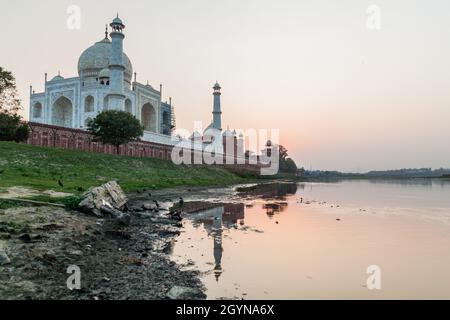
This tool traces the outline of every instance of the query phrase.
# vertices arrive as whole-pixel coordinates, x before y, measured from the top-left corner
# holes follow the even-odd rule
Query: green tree
[[[137,140],[142,137],[144,131],[143,127],[138,119],[129,113],[123,111],[107,110],[109,111],[104,111],[97,115],[97,117],[88,123],[88,131],[94,135],[94,141],[112,145],[116,147],[117,154],[119,154],[120,146],[127,143]]]
[[[284,172],[292,174],[296,174],[298,169],[296,164],[294,160],[290,158],[288,158],[285,160],[284,167]]]
[[[27,141],[29,137],[31,132],[30,127],[26,124],[21,124],[17,127],[16,132],[14,137],[14,141],[18,143],[25,142]]]
[[[13,114],[17,114],[21,108],[20,103],[17,92],[15,79],[12,73],[0,67],[0,112],[4,113]]]
[[[4,69],[5,68],[0,67],[0,140],[5,141],[10,141],[23,142],[27,140],[30,134],[30,128],[25,124],[21,123],[21,118],[18,113],[21,107],[17,92],[15,78],[11,72]]]
[[[280,161],[283,161],[287,159],[288,155],[288,151],[284,146],[280,145],[279,147]]]
[[[288,150],[283,146],[281,145],[277,148],[279,149],[280,163],[280,172],[284,173],[295,174],[297,173],[297,166],[295,162],[292,158],[289,158]]]
[[[299,176],[304,176],[306,174],[306,170],[303,166],[302,168],[298,169],[298,171],[297,171]]]
[[[11,141],[13,140],[18,126],[19,126],[20,122],[20,117],[17,115],[12,115],[4,112],[0,112],[0,141]]]
[[[0,112],[0,141],[8,141],[25,142],[29,137],[30,133],[30,129],[28,125],[21,123],[21,117],[16,114],[11,114],[3,112]]]

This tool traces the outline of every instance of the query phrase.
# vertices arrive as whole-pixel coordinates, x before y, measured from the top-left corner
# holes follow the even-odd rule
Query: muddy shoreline
[[[196,187],[192,188],[184,187],[162,190],[144,190],[128,195],[128,206],[131,222],[126,226],[120,225],[112,218],[101,219],[75,211],[68,211],[62,208],[48,207],[21,207],[0,210],[0,299],[26,299],[41,300],[45,299],[68,300],[125,300],[206,299],[205,288],[200,278],[200,272],[174,262],[170,255],[179,235],[183,230],[183,224],[170,216],[169,208],[185,203],[183,216],[195,209],[195,204],[207,200],[209,204],[241,202],[246,198],[252,198],[254,194],[236,193],[237,186],[220,188]],[[67,286],[69,275],[66,270],[71,266],[78,266],[81,272],[81,290],[69,290]],[[241,188],[250,187],[253,193],[254,184],[238,186]],[[155,204],[159,207],[156,211]]]
[[[47,299],[70,300],[74,299],[91,300],[156,300],[173,298],[194,299],[205,299],[204,288],[196,271],[181,270],[183,266],[178,265],[169,258],[171,248],[182,227],[181,223],[170,219],[164,209],[157,213],[144,209],[142,205],[156,201],[166,201],[164,206],[169,207],[186,189],[156,192],[155,196],[145,193],[128,194],[130,201],[131,225],[119,227],[112,219],[100,219],[77,212],[51,207],[23,207],[0,210],[0,251],[8,258],[0,264],[0,299],[29,299],[38,300]],[[74,265],[81,269],[81,290],[71,290],[67,289],[67,268]]]

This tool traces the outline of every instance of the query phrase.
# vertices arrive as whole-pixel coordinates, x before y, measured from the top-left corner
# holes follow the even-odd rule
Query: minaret
[[[213,127],[218,130],[222,132],[222,122],[221,118],[222,114],[221,109],[221,87],[217,81],[213,88],[214,90],[214,94],[213,92],[214,97],[213,118]]]
[[[123,41],[125,37],[123,33],[123,30],[125,27],[118,15],[117,16],[110,25],[112,29],[110,34],[112,41],[112,46],[109,69],[110,71],[110,92],[108,104],[108,108],[111,110],[124,110],[124,103],[125,99],[124,90],[124,75],[125,67],[123,63]]]

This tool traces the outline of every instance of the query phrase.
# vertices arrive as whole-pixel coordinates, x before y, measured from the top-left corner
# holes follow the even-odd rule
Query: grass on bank
[[[126,192],[130,192],[145,189],[155,189],[182,186],[224,185],[243,182],[247,179],[220,167],[208,166],[198,166],[176,165],[169,161],[164,161],[156,159],[127,157],[60,149],[39,147],[28,145],[5,142],[0,142],[0,188],[16,186],[28,187],[40,190],[51,190],[71,193],[78,195],[93,186],[97,186],[112,180],[117,180]]]
[[[15,201],[0,199],[0,210],[2,210],[4,210],[12,208],[23,207],[28,207],[32,205],[26,203],[22,203]],[[0,215],[2,214],[1,211],[0,211]]]

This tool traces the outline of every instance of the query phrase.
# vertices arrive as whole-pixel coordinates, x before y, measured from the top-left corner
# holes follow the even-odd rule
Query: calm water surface
[[[201,272],[209,299],[232,298],[243,299],[348,299],[417,299],[450,299],[450,182],[442,180],[409,180],[405,181],[345,181],[334,183],[303,183],[267,193],[263,196],[251,196],[241,199],[234,196],[229,197],[229,203],[209,206],[209,210],[203,210],[190,214],[184,222],[185,229],[175,244],[172,253],[173,259]],[[372,265],[381,267],[381,290],[367,290],[367,268]]]

